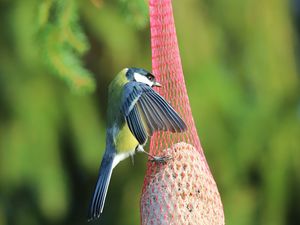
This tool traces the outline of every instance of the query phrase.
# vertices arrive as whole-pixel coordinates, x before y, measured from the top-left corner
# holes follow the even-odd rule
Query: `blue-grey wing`
[[[136,82],[130,82],[124,86],[124,91],[122,105],[122,110],[130,130],[137,139],[140,144],[145,144],[149,135],[151,137],[154,131],[161,131],[182,132],[186,130],[186,126],[184,122],[178,114],[167,101],[156,92],[152,88],[145,84]]]

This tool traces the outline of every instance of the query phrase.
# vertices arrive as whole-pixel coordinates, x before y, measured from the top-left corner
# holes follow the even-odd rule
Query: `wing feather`
[[[130,130],[137,139],[140,144],[145,144],[147,140],[148,136],[152,136],[155,131],[161,131],[182,132],[186,130],[186,125],[179,115],[167,101],[152,89],[152,88],[145,84],[137,82],[130,82],[125,85],[122,103],[122,110]]]

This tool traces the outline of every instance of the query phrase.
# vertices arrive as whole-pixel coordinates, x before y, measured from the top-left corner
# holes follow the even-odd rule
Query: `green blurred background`
[[[151,69],[150,38],[147,0],[93,0],[89,1],[55,0],[0,0],[0,225],[87,224],[86,218],[89,201],[97,178],[98,169],[104,147],[105,133],[106,89],[113,76],[124,67],[135,66]],[[289,1],[281,0],[186,0],[173,2],[175,20],[185,77],[194,117],[206,157],[219,188],[224,207],[227,225],[267,225],[300,224],[300,107],[299,54],[300,0]],[[139,201],[145,169],[146,157],[137,155],[134,167],[129,160],[122,162],[114,171],[102,218],[89,224],[139,225]]]

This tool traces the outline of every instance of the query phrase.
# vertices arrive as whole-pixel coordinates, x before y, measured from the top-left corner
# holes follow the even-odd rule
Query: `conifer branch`
[[[91,72],[84,68],[80,59],[81,56],[88,50],[89,46],[87,39],[80,26],[79,21],[77,7],[75,2],[70,0],[63,1],[61,0],[56,0],[52,1],[46,0],[41,3],[39,11],[39,22],[38,20],[39,28],[39,39],[45,63],[53,73],[65,81],[70,87],[70,88],[76,92],[92,92],[95,88],[95,82],[91,73]]]

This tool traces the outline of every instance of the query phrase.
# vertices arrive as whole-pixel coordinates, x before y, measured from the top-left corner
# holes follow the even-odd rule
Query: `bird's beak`
[[[153,86],[159,87],[163,86],[158,82],[155,82],[154,81]]]

